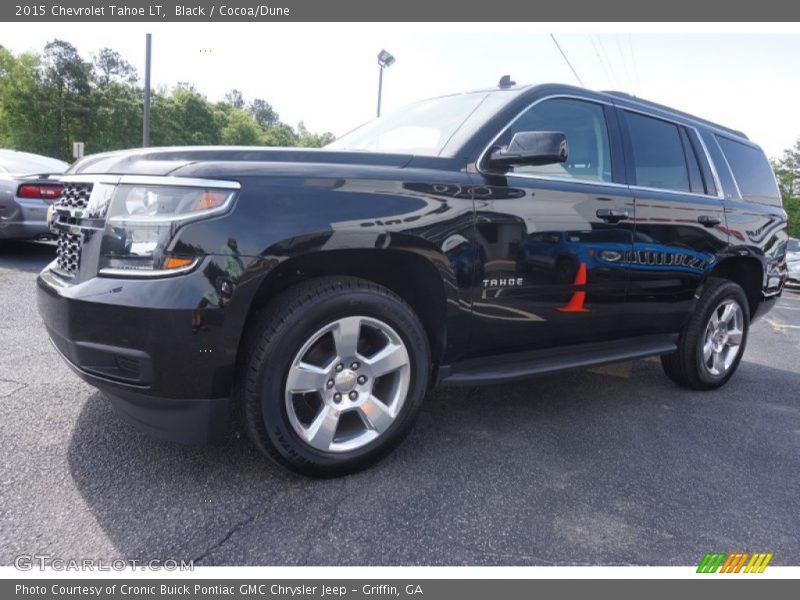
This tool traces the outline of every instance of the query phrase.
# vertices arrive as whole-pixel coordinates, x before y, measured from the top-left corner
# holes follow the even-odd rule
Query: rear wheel
[[[678,344],[678,351],[669,355],[662,356],[661,361],[666,374],[675,382],[690,389],[705,390],[718,388],[727,382],[737,369],[745,349],[749,327],[749,315],[747,299],[743,290],[738,284],[724,279],[710,278],[693,314],[680,336]]]
[[[411,427],[425,395],[430,371],[430,357],[424,329],[412,309],[397,296],[385,288],[360,279],[325,277],[302,284],[290,289],[263,311],[249,345],[242,398],[248,432],[257,445],[269,456],[297,471],[312,475],[336,475],[363,468],[381,457],[399,442]]]

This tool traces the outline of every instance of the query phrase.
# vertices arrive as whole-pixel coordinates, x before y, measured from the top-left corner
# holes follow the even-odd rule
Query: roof
[[[745,133],[696,116],[689,113],[683,112],[661,104],[640,98],[624,92],[616,91],[602,91],[603,94],[617,98],[622,98],[632,104],[637,104],[647,108],[654,108],[661,111],[674,114],[682,117],[728,133],[732,135],[746,139],[749,139]]]
[[[496,87],[491,90],[475,90],[479,91],[514,92],[520,95],[524,93],[532,94],[543,89],[558,90],[569,93],[585,94],[616,103],[621,100],[630,108],[640,108],[651,111],[655,110],[662,113],[666,116],[671,115],[727,134],[745,140],[749,140],[746,134],[741,131],[721,125],[712,121],[651,101],[643,99],[627,93],[618,91],[597,91],[565,84],[550,84],[527,85],[518,85],[506,87]]]

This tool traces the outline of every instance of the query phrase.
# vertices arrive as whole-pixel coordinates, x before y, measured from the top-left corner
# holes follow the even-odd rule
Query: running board
[[[479,385],[493,383],[504,383],[522,380],[530,377],[572,369],[625,361],[670,353],[677,350],[678,334],[644,336],[622,340],[558,347],[528,352],[495,356],[477,359],[469,359],[439,368],[439,385]]]

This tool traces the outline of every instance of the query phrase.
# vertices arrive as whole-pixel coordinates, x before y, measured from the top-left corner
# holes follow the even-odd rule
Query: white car
[[[800,240],[791,238],[788,245],[786,258],[788,269],[788,279],[786,285],[790,287],[800,288]]]

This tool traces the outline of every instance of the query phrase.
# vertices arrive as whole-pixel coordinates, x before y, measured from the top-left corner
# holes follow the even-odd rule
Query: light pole
[[[144,86],[144,98],[143,121],[142,147],[148,147],[150,135],[150,112],[151,92],[150,88],[151,62],[151,33],[146,33],[146,52],[145,63]]]
[[[377,104],[377,117],[380,117],[381,111],[382,83],[384,68],[389,67],[396,61],[395,57],[385,50],[383,48],[378,55],[379,73],[378,95]]]

